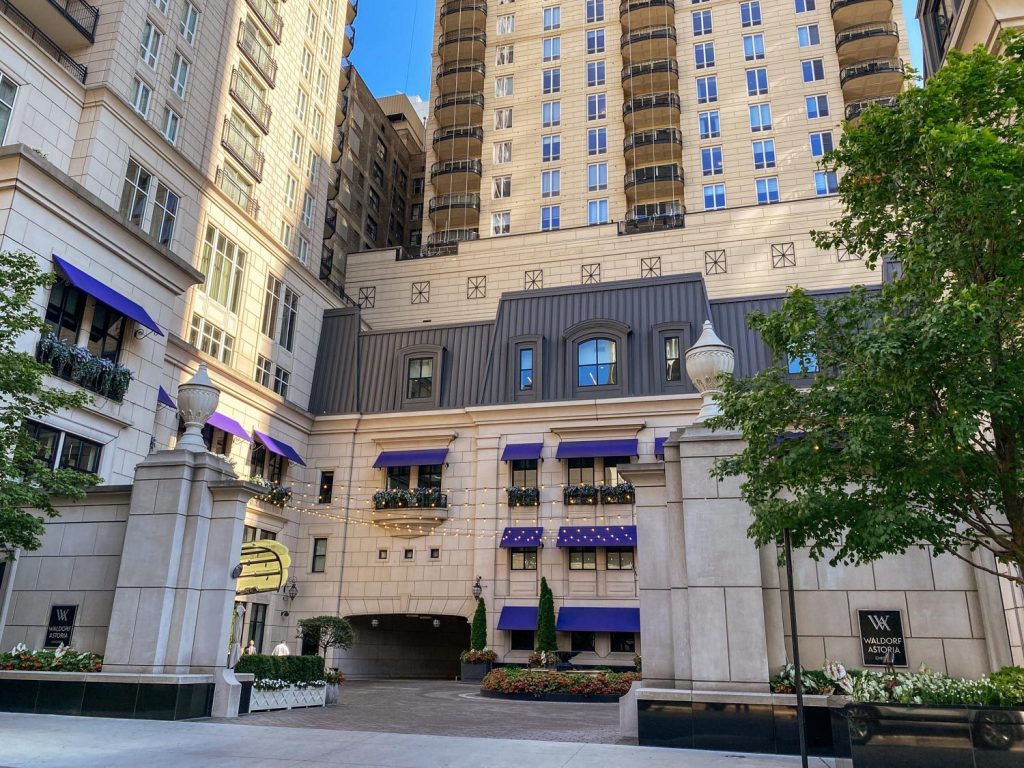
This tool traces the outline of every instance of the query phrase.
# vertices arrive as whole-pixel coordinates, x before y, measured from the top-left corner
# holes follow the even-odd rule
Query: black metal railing
[[[441,19],[451,14],[458,14],[478,12],[487,15],[487,3],[480,0],[449,0],[442,5],[439,15]]]
[[[265,159],[264,155],[259,149],[246,135],[240,127],[229,117],[224,120],[222,136],[222,146],[258,180],[262,180],[263,171]]]
[[[482,175],[482,161],[475,159],[465,159],[434,163],[431,168],[431,179],[447,174],[464,173],[478,175]]]
[[[639,168],[625,174],[624,183],[627,189],[637,185],[654,183],[673,182],[683,182],[683,172],[679,165],[675,164],[662,165]]]
[[[475,193],[461,193],[459,194],[447,194],[438,196],[431,199],[429,205],[429,212],[432,213],[439,210],[448,210],[456,208],[462,208],[480,211],[480,195]]]
[[[323,245],[321,255],[319,273],[319,279],[323,281],[330,280],[333,272],[334,254],[333,248],[327,245]]]
[[[264,133],[269,133],[270,122],[272,114],[272,108],[255,87],[235,68],[232,72],[229,91],[236,101],[250,117],[254,120]]]
[[[831,0],[830,7],[830,12],[834,15],[837,11],[846,7],[858,4],[862,2],[873,2],[877,0]],[[892,1],[890,0],[889,1],[890,8],[892,5]]]
[[[255,197],[250,189],[240,184],[222,168],[218,168],[215,177],[215,182],[220,189],[243,210],[258,219],[259,209],[259,204]]]
[[[471,105],[483,107],[484,103],[484,98],[482,94],[476,93],[468,94],[464,93],[447,96],[438,96],[434,102],[434,110],[437,111],[446,108]]]
[[[877,36],[889,36],[899,39],[898,25],[891,21],[882,21],[860,24],[847,28],[836,34],[835,43],[837,47],[847,42]]]
[[[622,35],[620,41],[620,46],[624,48],[630,45],[642,42],[654,40],[676,40],[676,32],[674,27],[668,26],[660,25],[640,29],[635,31],[628,32]]]
[[[264,45],[255,31],[243,21],[239,25],[238,46],[241,51],[273,88],[275,84],[278,65],[268,48]]]
[[[454,44],[471,43],[478,43],[482,45],[486,45],[486,35],[482,32],[459,29],[444,33],[438,38],[438,47]]]
[[[325,217],[324,226],[324,232],[323,239],[326,240],[330,239],[334,234],[336,232],[338,215],[337,211],[333,206],[328,205]]]
[[[650,109],[663,108],[669,108],[679,111],[681,107],[681,102],[678,95],[670,93],[664,93],[655,95],[638,97],[625,101],[623,105],[623,117],[628,116],[634,113]]]
[[[898,100],[894,97],[880,97],[856,101],[846,106],[845,113],[845,120],[852,120],[858,118],[866,109],[872,105],[877,105],[883,107],[894,107]]]
[[[452,64],[439,67],[436,71],[435,81],[439,83],[443,78],[454,75],[475,74],[483,76],[485,71],[483,63],[471,60],[459,60]]]
[[[71,75],[84,84],[86,80],[88,70],[86,66],[76,61],[70,56],[26,17],[8,0],[0,0],[0,9],[11,21],[15,25],[35,42],[64,68]]]
[[[677,211],[645,216],[629,216],[623,221],[617,223],[618,236],[683,228],[685,227],[685,211]]]
[[[59,10],[91,43],[95,42],[95,31],[98,23],[99,9],[82,0],[48,0],[49,4]]]
[[[624,0],[620,3],[619,10],[620,16],[622,16],[635,11],[651,9],[661,7],[675,10],[675,4],[674,0]]]
[[[671,144],[682,146],[683,142],[682,132],[674,128],[664,128],[632,133],[624,139],[623,148],[625,152],[640,148],[663,144]]]
[[[247,0],[248,5],[254,10],[257,16],[267,29],[278,44],[280,44],[283,27],[283,20],[273,3],[268,0]]]
[[[887,57],[863,61],[840,69],[840,84],[842,85],[854,79],[875,74],[901,74],[905,71],[903,60],[899,58],[891,58]]]
[[[442,141],[464,139],[475,139],[481,141],[483,140],[483,131],[481,127],[466,127],[464,128],[443,128],[435,130],[433,137],[433,143],[436,144]]]
[[[627,66],[622,69],[621,77],[624,82],[633,78],[648,75],[667,73],[671,74],[678,75],[678,66],[675,60],[671,59],[662,59],[643,62]]]

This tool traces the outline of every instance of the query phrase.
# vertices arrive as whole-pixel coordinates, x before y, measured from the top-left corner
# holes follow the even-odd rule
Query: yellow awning
[[[243,543],[240,563],[242,567],[241,574],[237,580],[236,594],[248,594],[278,591],[288,578],[288,569],[291,563],[290,555],[286,546],[278,541],[270,540],[259,540]]]

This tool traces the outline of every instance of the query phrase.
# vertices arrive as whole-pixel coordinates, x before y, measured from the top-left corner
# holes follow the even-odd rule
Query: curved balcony
[[[620,20],[623,27],[629,29],[637,29],[650,26],[669,25],[673,23],[675,15],[675,0],[622,0],[619,8]]]
[[[445,194],[431,199],[429,205],[429,214],[433,225],[438,228],[447,228],[464,229],[475,225],[479,222],[480,200],[480,195],[475,193],[464,193],[460,194]]]
[[[483,137],[483,131],[481,127],[467,127],[463,128],[446,128],[436,130],[433,137],[433,145],[438,161],[447,161],[475,157],[479,157],[481,153]]]
[[[674,92],[678,90],[678,65],[674,59],[662,59],[627,66],[623,68],[621,76],[624,94],[629,100],[635,97],[668,92]]]
[[[902,90],[905,70],[902,58],[880,58],[855,63],[840,70],[840,80],[844,97],[847,102],[875,97],[894,96]]]
[[[674,27],[666,25],[641,28],[623,34],[620,41],[623,61],[627,64],[674,56],[676,49],[676,32]]]
[[[482,163],[477,158],[434,163],[431,169],[430,177],[434,188],[438,194],[449,195],[460,191],[479,192],[482,172]]]
[[[646,165],[654,163],[664,163],[680,159],[683,142],[682,132],[675,128],[663,128],[633,133],[627,136],[624,140],[623,146],[626,162],[632,165]]]
[[[835,30],[838,32],[852,26],[880,20],[887,20],[891,18],[893,7],[893,0],[831,0],[830,8]]]
[[[458,29],[448,33],[443,33],[438,40],[438,55],[443,65],[460,59],[482,61],[484,60],[486,47],[486,36],[483,31],[467,30]]]
[[[342,52],[342,57],[349,57],[353,49],[356,35],[356,29],[352,26],[346,26],[344,32]]]
[[[449,127],[481,124],[483,119],[484,96],[478,92],[477,94],[457,94],[449,96],[440,96],[434,100],[434,114],[438,124],[444,127]]]
[[[676,126],[679,122],[681,103],[678,95],[674,93],[662,93],[654,95],[639,97],[628,100],[623,104],[623,118],[628,130],[644,130],[654,128]]]
[[[339,86],[339,90],[345,90],[350,80],[352,65],[348,59],[343,57],[340,71]]]
[[[346,19],[345,21],[346,25],[350,25],[356,18],[358,11],[359,0],[347,0]]]
[[[618,222],[618,235],[626,235],[683,228],[685,227],[685,209],[681,206],[677,206],[677,211],[648,215],[636,215],[630,214],[622,221]]]
[[[451,64],[438,67],[435,78],[440,95],[449,95],[459,93],[482,93],[484,82],[484,66],[482,62],[466,59],[462,59]]]
[[[460,229],[444,230],[428,236],[425,254],[428,257],[451,255],[457,253],[459,243],[478,240],[480,235],[478,229]]]
[[[852,122],[858,120],[866,109],[873,105],[888,108],[894,107],[897,101],[894,96],[868,99],[854,102],[847,105],[845,111],[845,120]]]
[[[480,0],[449,0],[441,6],[439,17],[442,32],[446,34],[456,30],[484,30],[488,11],[487,3]]]
[[[835,40],[840,66],[846,66],[854,62],[880,58],[890,58],[898,55],[899,33],[897,23],[890,21],[882,21],[851,26],[836,34]]]
[[[676,163],[638,168],[626,174],[624,178],[624,183],[628,201],[632,205],[649,203],[669,199],[681,199],[683,195],[683,188],[684,176],[682,168]]]

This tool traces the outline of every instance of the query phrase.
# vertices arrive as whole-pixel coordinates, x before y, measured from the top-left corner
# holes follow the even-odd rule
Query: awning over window
[[[242,425],[238,422],[218,412],[214,412],[207,421],[209,425],[245,440],[251,443],[251,437]],[[268,449],[273,450],[268,444]],[[300,458],[298,461],[302,463]]]
[[[626,526],[585,526],[577,527],[563,526],[559,528],[557,547],[561,548],[586,546],[593,547],[635,547],[637,538],[637,528],[634,524]]]
[[[638,456],[638,441],[634,439],[617,439],[615,440],[563,441],[559,443],[556,453],[556,459],[587,458],[623,456]]]
[[[541,527],[505,527],[500,543],[500,548],[535,547],[540,545],[544,529]]]
[[[656,456],[664,456],[664,445],[668,438],[667,437],[655,438],[655,448],[654,452]]]
[[[162,336],[163,332],[143,307],[94,278],[57,256],[53,255],[54,262],[72,285],[134,321]]]
[[[158,390],[158,403],[169,407],[176,410],[176,404],[165,389],[161,385]]]
[[[636,633],[640,632],[640,608],[590,607],[561,607],[557,618],[556,627],[558,631],[570,632],[574,631],[591,632],[628,632]]]
[[[509,444],[505,446],[501,458],[502,461],[524,460],[539,459],[542,451],[543,443],[523,443],[521,444]]]
[[[375,468],[410,466],[426,466],[443,464],[448,451],[446,447],[441,449],[402,451],[384,451],[379,454],[373,466]]]
[[[289,445],[280,440],[255,430],[253,430],[253,436],[262,443],[271,452],[288,459],[305,467],[305,462],[297,452]]]
[[[497,630],[536,630],[538,621],[538,606],[504,606],[502,610],[497,625]]]

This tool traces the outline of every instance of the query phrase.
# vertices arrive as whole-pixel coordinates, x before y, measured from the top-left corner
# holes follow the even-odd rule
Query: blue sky
[[[357,36],[352,59],[373,93],[379,97],[401,92],[428,98],[430,85],[434,0],[362,0],[355,23]],[[921,47],[919,27],[913,16],[915,4],[912,0],[905,0],[903,30],[910,44],[912,63],[921,71]]]

